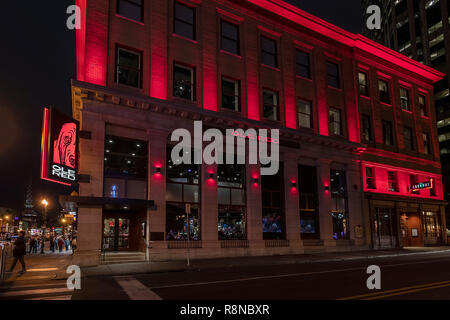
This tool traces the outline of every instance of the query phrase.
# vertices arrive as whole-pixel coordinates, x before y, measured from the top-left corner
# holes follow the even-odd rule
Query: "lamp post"
[[[45,199],[43,199],[41,203],[42,204],[44,208],[43,215],[42,236],[41,253],[42,254],[44,254],[45,238],[45,232],[47,220],[47,209],[49,202]]]

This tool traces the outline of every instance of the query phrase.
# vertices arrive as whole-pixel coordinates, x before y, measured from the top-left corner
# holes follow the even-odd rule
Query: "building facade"
[[[80,0],[82,28],[77,32],[77,79],[72,82],[73,116],[80,121],[79,196],[67,198],[78,205],[78,249],[75,256],[81,265],[100,263],[102,251],[145,251],[148,259],[183,259],[188,245],[193,258],[294,254],[315,250],[332,251],[446,243],[441,171],[433,99],[433,83],[442,79],[442,74],[358,35],[351,34],[279,0],[244,1],[202,0],[165,1],[161,0]],[[275,176],[261,176],[259,164],[178,165],[172,162],[173,143],[170,138],[174,130],[181,128],[195,134],[194,121],[201,121],[204,129],[280,130],[280,138],[270,142],[280,149],[280,169]],[[190,158],[199,150],[194,148],[184,156]],[[244,135],[247,145],[253,137]],[[427,114],[421,115],[422,108],[426,108]]]
[[[438,135],[442,167],[444,194],[445,199],[449,201],[450,195],[450,85],[448,76],[450,72],[450,25],[450,3],[446,0],[380,0],[375,3],[381,6],[382,18],[382,30],[364,30],[364,34],[368,37],[415,60],[427,65],[445,74],[444,78],[436,83],[434,96],[437,119]],[[369,5],[376,4],[372,1],[362,0],[362,7],[365,12]],[[447,216],[450,216],[450,208],[447,206]]]

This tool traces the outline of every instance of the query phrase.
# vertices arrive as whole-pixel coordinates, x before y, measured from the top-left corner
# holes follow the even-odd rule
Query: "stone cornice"
[[[287,128],[280,124],[272,122],[268,123],[261,121],[252,120],[238,116],[202,109],[195,106],[182,104],[182,103],[156,99],[141,95],[132,95],[117,89],[112,89],[75,80],[72,81],[73,116],[78,120],[80,120],[83,101],[92,101],[111,104],[146,112],[156,113],[178,118],[195,121],[203,121],[205,126],[213,126],[219,128],[240,128],[245,130],[249,128],[260,129],[280,129],[280,140],[291,140],[296,142],[313,144],[348,152],[359,153],[365,146],[361,144],[355,143],[342,139],[334,137],[321,136],[314,133]]]

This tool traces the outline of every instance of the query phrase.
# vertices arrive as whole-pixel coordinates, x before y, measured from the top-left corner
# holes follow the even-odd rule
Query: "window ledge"
[[[404,109],[401,110],[404,112],[412,115],[413,113],[414,112]]]
[[[362,99],[368,100],[372,100],[372,98],[364,95],[360,95],[358,96]]]
[[[121,19],[125,19],[124,20],[138,24],[142,26],[144,26],[144,23],[130,18],[128,18],[119,14],[116,14],[115,16]]]
[[[179,35],[175,33],[172,33],[172,35],[173,37],[188,41],[192,43],[196,44],[200,43],[196,40],[195,40]]]
[[[219,51],[224,54],[229,55],[231,56],[242,60],[242,56],[240,55],[235,54],[222,49]]]
[[[306,78],[302,76],[298,75],[296,75],[296,78],[299,79],[307,81],[312,83],[314,81],[310,78]]]
[[[421,118],[426,120],[430,120],[430,117],[428,116],[421,116]]]
[[[275,71],[280,71],[280,69],[275,67],[273,67],[263,64],[261,64],[261,66]]]
[[[331,89],[339,92],[343,92],[343,89],[342,88],[338,88],[328,85],[328,89]]]
[[[380,101],[379,102],[380,104],[388,107],[392,107],[392,104],[387,103]]]

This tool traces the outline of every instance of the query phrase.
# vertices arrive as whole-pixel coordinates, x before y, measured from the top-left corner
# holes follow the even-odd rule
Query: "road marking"
[[[133,277],[113,277],[116,281],[130,298],[132,300],[161,300],[163,299],[147,287]]]
[[[282,275],[264,276],[247,278],[224,280],[213,281],[207,282],[191,283],[171,285],[152,287],[152,289],[163,289],[183,287],[208,285],[215,284],[221,284],[238,282],[251,281],[282,278],[295,277],[323,274],[334,273],[354,271],[363,270],[367,269],[364,267],[357,267],[353,268],[342,269],[332,270],[328,270],[312,272],[300,273],[286,274]],[[425,261],[406,263],[394,264],[381,266],[382,268],[421,264],[433,263],[437,261],[441,262],[444,261],[450,261],[450,259],[438,259],[440,260]]]
[[[67,287],[67,283],[65,279],[64,281],[58,281],[47,283],[38,283],[26,284],[10,286],[0,286],[0,290],[7,289],[19,289],[23,288],[46,287],[59,287],[57,286],[63,287]]]
[[[425,290],[429,288],[427,287],[431,287],[439,285],[449,285],[450,287],[450,281],[441,281],[443,282],[438,282],[426,284],[407,287],[383,291],[374,292],[365,294],[337,299],[338,300],[354,300],[364,298],[371,298],[369,299],[364,299],[367,300],[376,299],[381,298],[376,296],[383,296],[393,294],[391,295],[403,294],[404,291],[412,290],[416,289],[417,290]]]
[[[72,296],[70,295],[65,295],[65,296],[47,297],[39,298],[25,299],[28,301],[35,301],[39,300],[46,301],[67,301],[72,299]]]
[[[27,272],[40,272],[55,271],[60,270],[57,268],[38,268],[40,269],[36,268],[38,269],[28,269]]]
[[[67,288],[53,288],[51,289],[42,289],[28,290],[16,291],[0,292],[0,297],[17,297],[24,296],[39,295],[57,293],[65,293],[72,292],[74,291]]]
[[[418,292],[430,290],[441,288],[448,287],[450,286],[450,282],[446,284],[438,285],[421,288],[416,289],[412,290],[408,290],[400,292],[390,294],[374,297],[368,298],[363,300],[371,300],[382,299],[394,296],[403,295]]]

